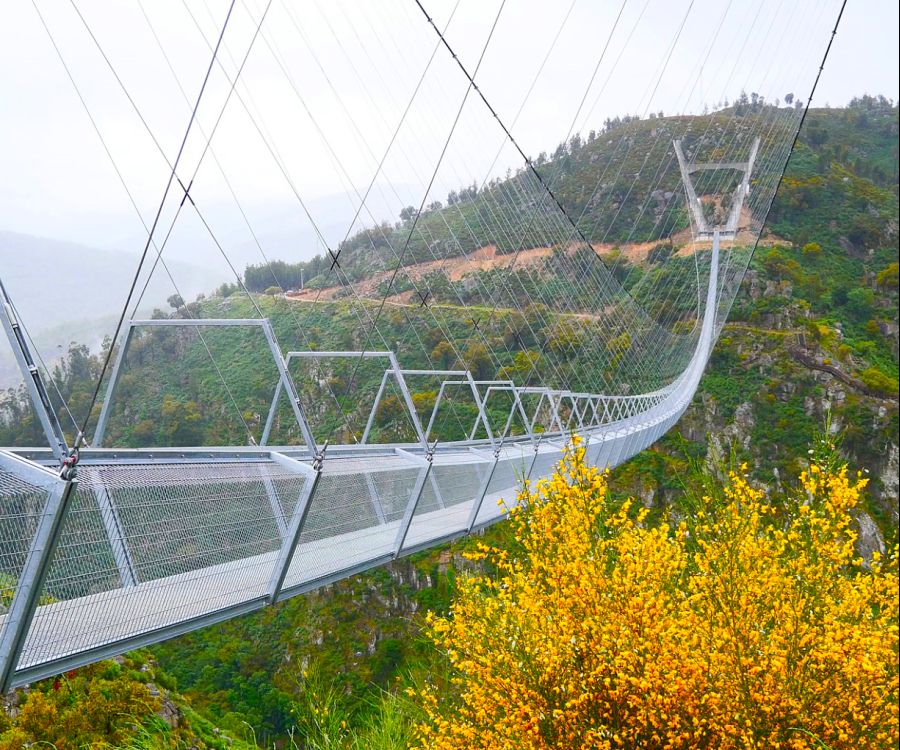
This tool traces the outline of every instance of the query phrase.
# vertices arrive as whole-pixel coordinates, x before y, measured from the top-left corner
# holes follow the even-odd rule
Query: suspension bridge
[[[349,3],[275,2],[183,3],[184,20],[203,73],[199,80],[179,69],[177,49],[139,0],[134,18],[155,45],[153,89],[163,86],[184,106],[177,140],[157,133],[151,99],[141,97],[86,2],[33,2],[38,30],[145,234],[138,262],[90,400],[80,411],[61,394],[16,304],[16,292],[0,284],[2,325],[45,445],[0,448],[0,691],[243,614],[497,523],[522,483],[551,474],[573,433],[581,436],[590,463],[611,468],[653,444],[675,424],[690,404],[753,254],[810,101],[787,91],[814,91],[840,4],[755,2],[746,8],[665,5],[666,34],[647,23],[649,2],[616,6],[590,48],[564,42],[578,24],[578,4],[554,10],[521,59],[506,49],[502,63],[491,57],[492,45],[512,44],[523,20],[501,2],[463,22],[465,2],[434,9],[403,0],[381,13]],[[261,295],[247,289],[220,229],[204,210],[204,191],[221,188],[280,297],[287,291],[240,185],[248,170],[221,145],[233,120],[240,138],[254,141],[252,174],[264,171],[291,201],[325,253],[323,278],[302,303],[278,300],[279,327]],[[198,347],[219,387],[217,407],[232,418],[229,444],[129,444],[128,411],[146,351],[167,342]],[[220,257],[247,314],[210,316],[211,306],[184,304],[175,267],[177,227],[190,219]],[[163,190],[150,211],[140,203],[109,124],[93,109],[81,60],[61,30],[66,22],[155,161]],[[567,64],[588,71],[559,119],[565,147],[551,158],[531,158],[517,134],[542,118],[531,99],[553,92]],[[353,217],[335,243],[303,193],[303,163],[321,157],[344,186]],[[423,262],[472,258],[487,245],[503,249],[509,263],[453,282],[417,271]],[[259,345],[248,366],[268,377],[266,400],[247,409],[232,376],[237,347],[254,336]],[[579,138],[606,97],[625,80],[633,84],[637,117]],[[324,350],[313,331],[316,309],[354,323],[349,347]],[[168,281],[178,300],[174,315],[146,317],[144,296],[153,277]],[[642,275],[622,251],[641,242],[669,249]],[[742,90],[772,93],[706,111],[705,98]],[[504,70],[521,64],[529,74],[520,91],[497,92]],[[588,153],[576,196],[566,174],[584,148]],[[480,345],[488,376],[467,366],[471,346]],[[401,428],[385,429],[379,419],[391,399]],[[543,266],[518,260],[533,248],[548,248]],[[667,118],[653,111],[661,90],[672,93]],[[273,86],[280,86],[274,99],[255,98],[253,84]],[[297,131],[288,137],[278,125],[292,117]],[[627,62],[636,49],[659,60]],[[437,361],[435,338],[451,363]],[[415,383],[430,383],[426,400]],[[338,302],[321,293],[338,288]]]

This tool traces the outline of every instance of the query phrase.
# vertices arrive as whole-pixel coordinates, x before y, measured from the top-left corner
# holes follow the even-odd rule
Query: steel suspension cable
[[[398,272],[401,267],[411,239],[428,197],[464,109],[465,105],[472,90],[477,88],[474,83],[474,79],[470,77],[469,82],[449,132],[445,140],[428,185],[424,193],[401,252],[398,264],[395,268],[386,287],[373,321],[373,330],[375,329]],[[491,29],[481,52],[475,71],[479,69],[489,46],[506,1],[503,0],[494,19]],[[366,338],[361,354],[350,380],[351,384],[355,377],[364,354],[367,349],[371,334],[371,330]]]
[[[847,0],[841,0],[841,4],[825,50],[800,119],[790,145],[787,157],[781,170],[773,192],[764,213],[763,220],[767,219],[772,205],[783,180],[807,116],[833,43],[845,10]],[[742,283],[743,277],[755,252],[758,240],[751,251],[747,265],[741,273],[738,283]]]
[[[102,383],[110,363],[114,346],[122,327],[144,263],[152,241],[154,233],[169,194],[182,155],[217,56],[219,47],[223,39],[236,1],[231,0],[211,59],[205,75],[175,160],[171,170],[158,208],[149,233],[112,338],[112,344],[106,356],[95,388],[82,424],[78,438],[83,441],[86,429],[101,389]]]
[[[545,190],[577,235],[585,245],[592,249],[593,247],[579,227],[547,184],[530,159],[523,150],[475,82],[473,77],[462,62],[423,6],[420,0],[414,0],[429,24],[438,36],[445,47],[491,114],[500,126],[523,160],[527,170],[533,173],[541,186]],[[694,0],[690,0],[692,5]]]
[[[145,221],[130,189],[115,159],[112,154],[95,118],[82,94],[80,89],[44,17],[34,0],[32,0],[32,4],[62,66],[105,152],[130,202],[145,230],[149,234],[150,230]],[[86,442],[84,427],[93,408],[96,398],[96,391],[85,421],[81,428],[72,415],[63,398],[63,403],[73,422],[76,430],[75,445]],[[233,397],[205,341],[199,334],[214,367],[221,378],[228,394],[236,408]],[[180,294],[176,284],[168,268],[164,265],[166,271],[175,289],[176,293]],[[107,356],[107,364],[115,345],[112,339]],[[252,434],[244,421],[245,428],[252,439]],[[97,384],[102,383],[102,373]],[[238,408],[238,412],[243,422],[243,416]],[[54,382],[57,393],[62,396]],[[154,239],[153,246],[158,251]],[[46,366],[41,359],[41,361],[46,371]]]

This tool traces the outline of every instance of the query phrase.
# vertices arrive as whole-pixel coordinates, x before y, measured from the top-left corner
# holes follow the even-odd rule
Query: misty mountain
[[[306,261],[325,252],[320,235],[330,247],[337,247],[347,236],[358,207],[358,198],[351,194],[332,194],[304,200],[305,206],[315,221],[315,229],[299,202],[280,199],[241,202],[247,221],[232,201],[197,202],[203,214],[203,222],[193,210],[182,211],[166,247],[165,256],[185,263],[218,269],[221,281],[233,281],[233,275],[217,244],[224,250],[234,268],[241,272],[249,265],[258,265],[264,262],[263,257],[291,262]],[[396,221],[403,206],[421,201],[420,192],[412,186],[401,184],[389,188],[378,183],[371,192],[371,201],[358,217],[350,234],[384,221]],[[135,225],[129,216],[109,221],[113,241],[87,240],[92,244],[111,249],[142,247],[146,236],[132,231],[116,234],[117,227]],[[215,232],[214,242],[204,222]],[[95,237],[96,227],[92,227],[87,237]],[[365,192],[365,185],[356,188],[360,195]],[[390,206],[385,203],[385,196],[390,197]]]
[[[0,230],[0,275],[27,331],[32,336],[41,355],[50,361],[66,350],[70,342],[76,341],[97,349],[104,336],[112,334],[137,266],[138,255],[132,252],[105,250],[78,244]],[[189,299],[201,292],[207,292],[226,279],[217,268],[171,260],[168,264],[182,294]],[[174,293],[173,284],[159,267],[151,278],[139,309],[139,314],[151,314],[153,307],[166,307],[166,298]],[[19,380],[9,347],[5,341],[0,341],[0,386],[6,387]]]

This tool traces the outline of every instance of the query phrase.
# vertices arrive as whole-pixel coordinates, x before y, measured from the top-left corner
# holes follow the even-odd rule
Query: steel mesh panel
[[[40,517],[48,500],[48,490],[44,487],[33,483],[0,467],[0,615],[5,615],[15,595],[22,570],[37,528]]]
[[[273,519],[278,523],[288,524],[300,496],[298,487],[302,487],[303,481],[298,486],[298,479],[303,480],[302,476],[289,471],[282,474],[273,475],[268,470],[268,464],[263,464],[256,469],[271,495],[269,499],[270,505],[273,509]]]
[[[411,466],[407,469],[386,471],[370,472],[370,476],[374,485],[386,519],[388,523],[398,521],[402,518],[408,504],[415,485],[416,480],[422,468]]]
[[[481,491],[482,484],[491,467],[491,462],[471,456],[466,458],[470,463],[454,462],[433,467],[414,514],[404,546],[417,545],[465,529],[472,506]]]
[[[300,539],[300,545],[326,538],[355,532],[380,523],[379,508],[392,518],[403,513],[419,469],[416,464],[399,456],[384,456],[371,459],[337,459],[326,463]]]
[[[487,490],[487,496],[501,495],[509,502],[513,501],[526,471],[528,467],[527,463],[521,458],[517,457],[499,461],[495,469]]]
[[[365,563],[392,553],[400,521],[407,506],[422,467],[406,459],[387,456],[364,462],[357,460],[326,461],[324,472],[315,493],[299,544],[290,563],[284,586],[286,590]],[[384,523],[379,517],[376,501],[384,516]]]
[[[347,474],[331,474],[326,469],[321,478],[310,508],[300,540],[301,544],[336,536],[366,528],[378,523],[379,519],[363,473]]]
[[[118,570],[97,504],[92,482],[88,479],[83,479],[80,471],[78,483],[60,532],[60,539],[50,566],[43,593],[45,599],[55,601],[67,600],[116,588],[121,582]]]
[[[439,490],[442,507],[449,507],[469,502],[479,495],[484,481],[491,468],[492,460],[474,460],[470,459],[471,463],[444,465],[436,465],[432,470],[432,475]],[[424,512],[426,504],[420,502],[417,512]]]
[[[107,490],[120,519],[123,535],[132,556],[138,581],[142,582],[275,551],[282,545],[276,517],[286,507],[291,509],[306,481],[304,476],[271,463],[225,462],[85,467],[88,481]]]
[[[498,461],[475,520],[476,524],[485,522],[503,515],[503,508],[514,504],[521,477],[524,473],[522,458],[517,457]],[[525,464],[524,469],[528,469]]]
[[[558,449],[546,451],[540,451],[533,467],[530,478],[531,482],[535,482],[540,479],[550,476],[555,470],[562,457],[562,452]]]
[[[282,539],[275,522],[277,506],[291,501],[270,501],[267,484],[300,497],[308,477],[272,462],[159,462],[148,464],[84,465],[80,468],[78,493],[66,519],[44,596],[55,600],[38,608],[20,660],[20,669],[129,639],[137,635],[232,608],[265,595]],[[97,504],[97,491],[107,491],[124,531],[117,541],[125,541],[139,575],[137,585],[123,586],[112,578],[119,574],[109,544]],[[79,592],[102,581],[104,590],[86,594]],[[89,565],[78,558],[96,556]]]

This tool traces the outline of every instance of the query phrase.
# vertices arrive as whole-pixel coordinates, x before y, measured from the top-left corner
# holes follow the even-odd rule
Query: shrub
[[[832,748],[886,748],[898,741],[898,676],[897,655],[898,585],[896,548],[886,560],[875,554],[868,571],[856,556],[853,513],[866,482],[830,460],[815,459],[795,492],[777,507],[748,483],[743,471],[732,472],[720,492],[701,498],[687,520],[645,525],[646,512],[612,500],[604,474],[585,464],[583,447],[569,449],[555,476],[523,491],[508,516],[513,543],[506,551],[481,545],[477,555],[497,572],[462,579],[450,617],[431,618],[430,637],[450,660],[448,683],[434,681],[418,693],[428,717],[417,728],[419,747],[447,750],[458,748]]]
[[[878,286],[888,289],[892,289],[896,290],[898,287],[898,276],[900,276],[900,264],[893,262],[886,267],[877,274],[876,279]]]
[[[864,370],[860,375],[862,380],[868,388],[877,393],[887,395],[896,395],[898,392],[898,380],[885,374],[875,367],[871,367]]]

